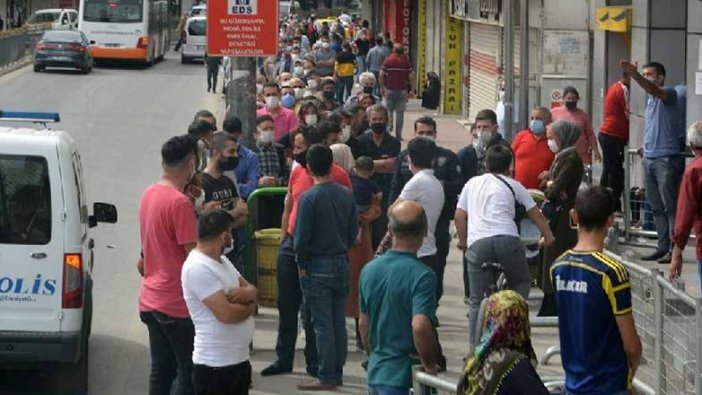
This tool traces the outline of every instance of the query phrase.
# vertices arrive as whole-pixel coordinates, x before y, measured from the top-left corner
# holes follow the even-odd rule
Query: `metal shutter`
[[[496,93],[498,81],[498,70],[501,66],[501,54],[502,31],[499,26],[482,23],[471,22],[469,39],[470,53],[470,77],[468,115],[471,122],[481,109],[494,109],[496,102]]]

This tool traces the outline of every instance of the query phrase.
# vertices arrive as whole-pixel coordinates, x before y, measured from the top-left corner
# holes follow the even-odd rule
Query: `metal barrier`
[[[30,25],[0,33],[0,68],[10,65],[16,62],[20,61],[33,54],[34,46],[48,26],[46,25]]]

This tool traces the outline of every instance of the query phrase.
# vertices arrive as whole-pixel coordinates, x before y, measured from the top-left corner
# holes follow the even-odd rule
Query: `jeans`
[[[298,268],[296,261],[292,237],[281,242],[277,265],[278,297],[277,301],[279,314],[278,336],[276,346],[277,363],[285,369],[292,369],[293,365],[298,329],[298,313],[306,308],[302,302]],[[305,331],[306,341],[304,353],[307,367],[316,370],[318,365],[314,331],[308,314],[302,314],[308,319],[303,319],[303,326]]]
[[[395,135],[397,139],[402,139],[402,131],[404,123],[404,112],[406,108],[407,96],[408,94],[406,90],[386,90],[386,106],[389,114],[388,121],[388,126],[392,128],[394,119]]]
[[[343,369],[347,354],[347,335],[345,323],[345,304],[350,284],[348,255],[343,255],[335,257],[324,257],[312,258],[307,264],[306,275],[301,277],[300,281],[306,303],[310,312],[314,328],[319,356],[319,382],[326,384],[341,384],[343,376]]]
[[[192,379],[193,364],[192,358],[195,331],[191,318],[175,318],[156,311],[140,312],[140,319],[147,327],[149,335],[149,342],[151,358],[151,369],[149,387],[149,395],[179,395],[194,394]]]
[[[437,223],[435,232],[437,252],[436,256],[438,261],[437,264],[437,303],[439,303],[444,291],[443,287],[444,275],[447,259],[449,253],[451,237],[450,239],[449,229],[450,219],[451,218],[441,215]]]
[[[358,56],[356,57],[357,65],[357,71],[356,76],[358,77],[362,73],[366,71],[366,57],[364,56]]]
[[[208,67],[207,68],[207,78],[208,90],[212,89],[213,93],[216,89],[217,85],[218,74],[219,68],[217,67],[212,68]]]
[[[368,385],[368,395],[409,395],[410,390],[407,388],[394,386],[374,385]]]
[[[679,155],[656,158],[644,158],[643,163],[646,193],[646,197],[650,205],[658,237],[658,251],[670,251],[671,247],[671,239],[674,227],[678,193],[684,169],[684,157]]]
[[[470,287],[469,308],[469,340],[471,345],[475,345],[479,339],[474,339],[474,329],[478,319],[477,315],[481,302],[489,288],[496,280],[490,271],[485,271],[480,267],[484,263],[501,263],[509,288],[514,290],[526,299],[530,291],[531,281],[530,275],[525,254],[525,248],[519,238],[514,236],[494,236],[477,240],[468,248],[466,255],[468,267]]]
[[[380,85],[379,80],[380,70],[370,70],[371,73],[375,76],[376,82],[376,83],[373,90],[373,95],[377,97],[382,99],[382,96],[380,90]]]
[[[350,96],[353,86],[353,76],[346,77],[337,77],[336,94],[336,99],[338,103],[345,103],[346,99]]]
[[[626,141],[601,133],[598,134],[598,140],[602,149],[602,156],[603,168],[600,185],[604,187],[608,187],[612,189],[615,197],[616,210],[621,210],[621,197],[624,187],[624,152],[626,145]]]
[[[251,382],[252,370],[249,360],[239,364],[221,367],[211,367],[204,365],[194,365],[193,376],[193,381],[196,395],[248,395]]]

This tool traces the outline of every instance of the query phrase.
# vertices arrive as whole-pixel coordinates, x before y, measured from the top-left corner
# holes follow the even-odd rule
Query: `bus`
[[[169,49],[170,43],[168,0],[80,0],[79,15],[79,28],[87,37],[91,44],[91,48],[94,59],[118,59],[143,62],[150,65],[156,60],[161,60]]]

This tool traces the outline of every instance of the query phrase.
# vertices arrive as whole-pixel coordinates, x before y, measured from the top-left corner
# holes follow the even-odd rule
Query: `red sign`
[[[389,32],[393,42],[402,44],[405,50],[405,55],[410,56],[410,52],[411,36],[410,32],[411,20],[410,21],[411,15],[410,0],[384,0],[384,27],[388,33]]]
[[[278,23],[279,18],[278,1],[274,0],[215,0],[208,1],[207,12],[207,55],[214,56],[250,57],[278,54]]]

